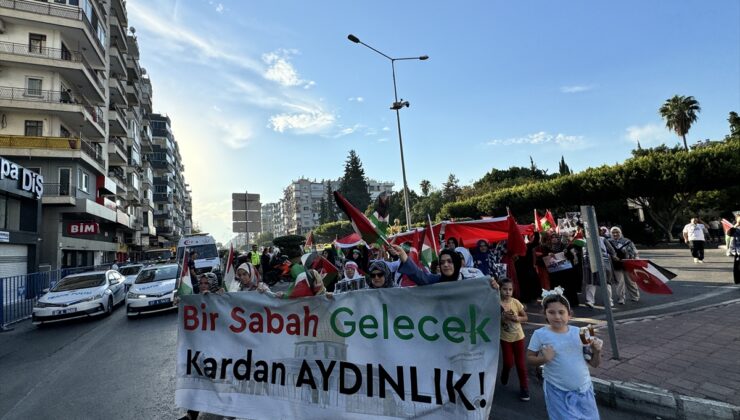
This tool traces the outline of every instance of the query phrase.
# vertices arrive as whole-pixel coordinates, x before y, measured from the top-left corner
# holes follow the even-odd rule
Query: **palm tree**
[[[421,190],[424,197],[428,196],[430,191],[431,191],[431,183],[429,180],[423,179],[420,183]]]
[[[666,122],[666,127],[670,130],[674,132],[683,139],[684,147],[688,151],[686,136],[691,126],[697,119],[697,113],[701,111],[698,101],[692,96],[673,95],[675,96],[667,100],[659,109],[660,114]]]

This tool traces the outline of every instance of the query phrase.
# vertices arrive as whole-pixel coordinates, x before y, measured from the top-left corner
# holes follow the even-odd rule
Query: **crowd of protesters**
[[[598,240],[599,252],[606,277],[606,285],[602,285],[599,275],[592,273],[582,224],[578,223],[574,230],[535,232],[527,238],[526,253],[522,256],[509,255],[506,240],[490,243],[483,239],[477,241],[474,248],[468,249],[456,238],[447,238],[434,261],[426,267],[418,262],[418,252],[409,242],[384,246],[364,244],[344,249],[330,246],[316,253],[335,267],[339,275],[333,284],[324,284],[321,272],[307,267],[294,271],[297,262],[292,262],[276,248],[266,247],[260,253],[255,246],[251,252],[234,259],[237,292],[260,292],[276,298],[291,298],[289,293],[271,291],[267,283],[274,283],[273,279],[293,276],[293,286],[302,282],[307,284],[310,294],[332,296],[336,293],[349,293],[357,290],[417,286],[489,276],[492,289],[498,289],[501,296],[501,351],[503,362],[500,379],[502,385],[507,385],[511,369],[516,368],[520,389],[519,398],[528,402],[529,394],[526,363],[543,368],[545,398],[550,418],[599,418],[593,388],[587,365],[598,367],[602,341],[592,335],[585,340],[581,329],[569,325],[572,309],[580,305],[580,293],[587,307],[594,309],[597,287],[607,287],[610,305],[640,301],[640,293],[636,283],[630,279],[622,265],[623,260],[639,258],[639,250],[618,226],[600,227]],[[526,348],[522,323],[528,320],[524,304],[537,300],[541,303],[547,324],[536,331]],[[693,219],[684,230],[684,237],[690,245],[696,263],[703,261],[703,235],[712,235],[699,219]],[[728,232],[728,253],[735,256],[734,272],[736,284],[740,267],[740,215]],[[224,289],[213,273],[199,274],[196,293],[224,293]],[[184,418],[195,419],[199,413],[190,410]]]

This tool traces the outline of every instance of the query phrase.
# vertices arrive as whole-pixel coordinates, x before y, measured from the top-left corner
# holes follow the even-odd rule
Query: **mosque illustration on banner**
[[[299,337],[294,343],[294,358],[268,360],[267,363],[282,363],[285,367],[285,386],[280,385],[280,380],[275,385],[269,382],[241,381],[232,377],[222,381],[216,380],[214,383],[219,392],[235,392],[247,395],[258,395],[350,413],[406,418],[411,417],[422,417],[442,409],[444,417],[455,418],[461,417],[474,418],[461,404],[453,404],[446,402],[441,406],[431,403],[412,402],[409,383],[405,387],[405,402],[391,389],[387,389],[385,398],[367,396],[367,379],[363,378],[361,388],[355,394],[347,395],[339,393],[338,375],[332,373],[328,391],[322,390],[321,373],[314,361],[320,360],[326,364],[332,361],[347,361],[348,347],[344,338],[337,335],[327,323],[321,323],[318,328],[316,337]],[[458,372],[475,372],[483,359],[483,351],[479,350],[459,353],[449,358],[452,369]],[[318,389],[313,389],[308,385],[295,387],[303,360],[309,361]],[[373,371],[373,388],[376,396],[379,382],[377,367]],[[477,409],[475,414],[483,419],[486,410]],[[472,403],[478,408],[479,395]],[[446,396],[446,391],[444,387],[441,395]],[[363,368],[363,375],[367,371]],[[339,369],[337,364],[334,369]]]

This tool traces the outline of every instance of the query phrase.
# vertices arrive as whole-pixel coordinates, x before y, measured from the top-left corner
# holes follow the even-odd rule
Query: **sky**
[[[193,191],[193,222],[225,244],[231,237],[231,192],[260,193],[262,203],[279,201],[287,184],[301,177],[320,180],[340,178],[349,150],[357,151],[367,176],[403,187],[395,112],[389,109],[394,97],[390,60],[346,38],[349,33],[391,57],[430,56],[428,60],[396,61],[397,94],[411,105],[402,109],[400,119],[409,188],[419,191],[419,181],[427,178],[438,189],[452,172],[466,186],[494,168],[530,165],[530,155],[537,166],[556,173],[561,156],[573,170],[624,161],[639,140],[643,147],[677,143],[680,139],[666,129],[657,108],[675,94],[695,96],[703,109],[688,136],[689,143],[705,139],[722,139],[728,132],[727,113],[740,110],[740,3],[736,0],[624,0],[616,2],[530,0],[526,1],[350,1],[128,0],[129,26],[135,27],[143,64],[153,83],[153,110],[170,116],[185,165],[185,176]]]

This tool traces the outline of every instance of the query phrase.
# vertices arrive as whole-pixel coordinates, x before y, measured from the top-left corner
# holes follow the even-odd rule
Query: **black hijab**
[[[462,260],[459,254],[453,250],[445,249],[440,252],[439,261],[441,261],[441,256],[446,255],[450,256],[452,260],[454,269],[452,276],[448,277],[442,274],[441,267],[440,263],[440,268],[441,282],[452,281],[457,281],[459,277],[460,271],[462,264]]]

